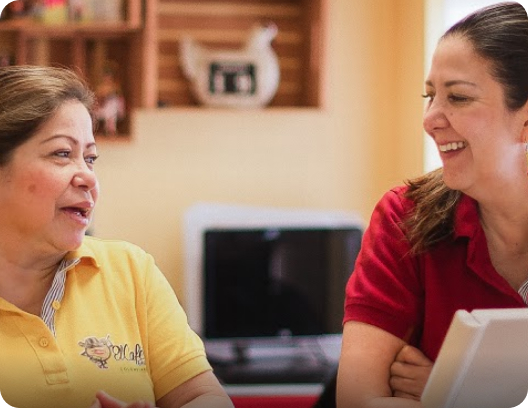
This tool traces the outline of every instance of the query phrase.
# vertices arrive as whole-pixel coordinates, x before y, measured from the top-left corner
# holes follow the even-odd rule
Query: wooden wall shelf
[[[71,36],[80,34],[97,37],[103,34],[127,34],[140,31],[141,27],[135,27],[125,23],[87,23],[79,24],[71,23],[52,26],[40,23],[35,23],[27,21],[6,21],[0,23],[0,32],[22,33],[29,36],[45,36],[50,38],[60,36]]]
[[[178,50],[180,38],[184,35],[191,35],[202,44],[212,48],[238,48],[243,44],[251,27],[258,22],[274,21],[280,30],[272,45],[279,57],[281,79],[277,93],[269,106],[292,108],[308,107],[319,108],[323,105],[323,87],[322,68],[324,61],[323,42],[326,0],[123,0],[125,7],[124,20],[117,23],[72,23],[48,25],[26,20],[0,20],[0,63],[6,55],[16,64],[56,65],[70,67],[81,73],[95,90],[106,65],[111,64],[116,67],[126,101],[127,119],[119,123],[117,139],[129,140],[132,129],[132,112],[138,108],[154,108],[158,106],[181,107],[198,107],[191,94],[189,85],[180,68]]]
[[[158,0],[157,23],[158,30],[159,68],[159,99],[166,106],[182,106],[197,105],[189,90],[189,86],[180,68],[178,51],[179,39],[184,35],[190,35],[202,44],[211,48],[236,48],[242,45],[251,27],[258,22],[273,21],[279,27],[279,33],[272,44],[279,58],[281,77],[279,88],[269,106],[319,107],[323,104],[322,87],[323,39],[326,0]]]
[[[93,89],[97,90],[108,67],[113,69],[125,102],[126,110],[125,118],[119,121],[116,134],[109,135],[99,134],[100,138],[106,137],[114,139],[129,140],[131,133],[133,111],[138,108],[156,106],[156,90],[149,86],[153,82],[149,79],[157,74],[151,63],[153,20],[152,16],[155,12],[155,0],[124,0],[123,20],[115,23],[105,22],[74,22],[51,24],[45,24],[27,18],[7,20],[0,20],[0,56],[13,64],[24,65],[46,65],[70,67],[81,74],[89,83]]]

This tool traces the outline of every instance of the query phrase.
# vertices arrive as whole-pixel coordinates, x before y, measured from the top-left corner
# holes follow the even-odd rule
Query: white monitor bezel
[[[220,204],[199,203],[189,208],[185,214],[184,226],[185,236],[185,307],[190,327],[203,337],[204,333],[202,314],[203,310],[203,281],[202,277],[203,263],[203,234],[206,230],[216,228],[228,229],[257,228],[326,228],[334,228],[353,227],[363,229],[364,224],[361,218],[357,213],[344,211],[328,211],[304,209],[287,209]]]

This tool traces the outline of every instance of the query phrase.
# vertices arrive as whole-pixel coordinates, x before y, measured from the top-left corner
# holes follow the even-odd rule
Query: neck
[[[503,197],[499,194],[495,194],[500,198],[494,198],[492,202],[479,202],[479,207],[481,223],[489,240],[491,235],[495,240],[499,240],[512,248],[523,247],[528,249],[528,208],[525,203],[528,199],[528,197]]]
[[[58,255],[37,257],[33,254],[22,255],[21,251],[8,252],[7,256],[5,251],[0,250],[0,296],[14,305],[27,312],[39,315],[45,297],[50,288],[58,266],[64,254]]]
[[[526,227],[527,223],[524,224],[525,226],[520,225],[516,222],[505,219],[500,220],[495,218],[491,218],[481,218],[481,223],[487,239],[488,245],[501,250],[501,252],[515,254],[524,253],[528,253],[528,228]]]
[[[528,279],[528,214],[519,210],[525,207],[517,207],[517,212],[509,213],[502,211],[492,211],[485,208],[481,210],[481,223],[486,237],[488,250],[491,261],[496,271],[516,290]]]

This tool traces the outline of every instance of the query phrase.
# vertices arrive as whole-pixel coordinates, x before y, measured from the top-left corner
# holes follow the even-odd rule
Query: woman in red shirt
[[[525,307],[528,288],[528,169],[526,157],[528,133],[528,17],[522,5],[513,2],[499,4],[478,10],[450,28],[439,40],[425,84],[426,107],[423,122],[424,128],[436,144],[444,166],[385,194],[374,210],[370,224],[365,233],[361,252],[346,289],[346,298],[342,353],[339,367],[337,401],[339,407],[420,407],[421,394],[455,311],[461,309]]]

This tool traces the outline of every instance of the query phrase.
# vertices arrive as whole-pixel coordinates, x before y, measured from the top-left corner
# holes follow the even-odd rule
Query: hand
[[[150,403],[151,402],[138,401],[128,404],[113,397],[112,397],[103,391],[96,392],[96,399],[94,403],[89,408],[155,408],[154,404]]]
[[[398,354],[390,369],[390,385],[393,392],[393,396],[398,397],[419,400],[420,399],[433,366],[433,362],[426,357],[421,351],[414,347],[405,344]]]

